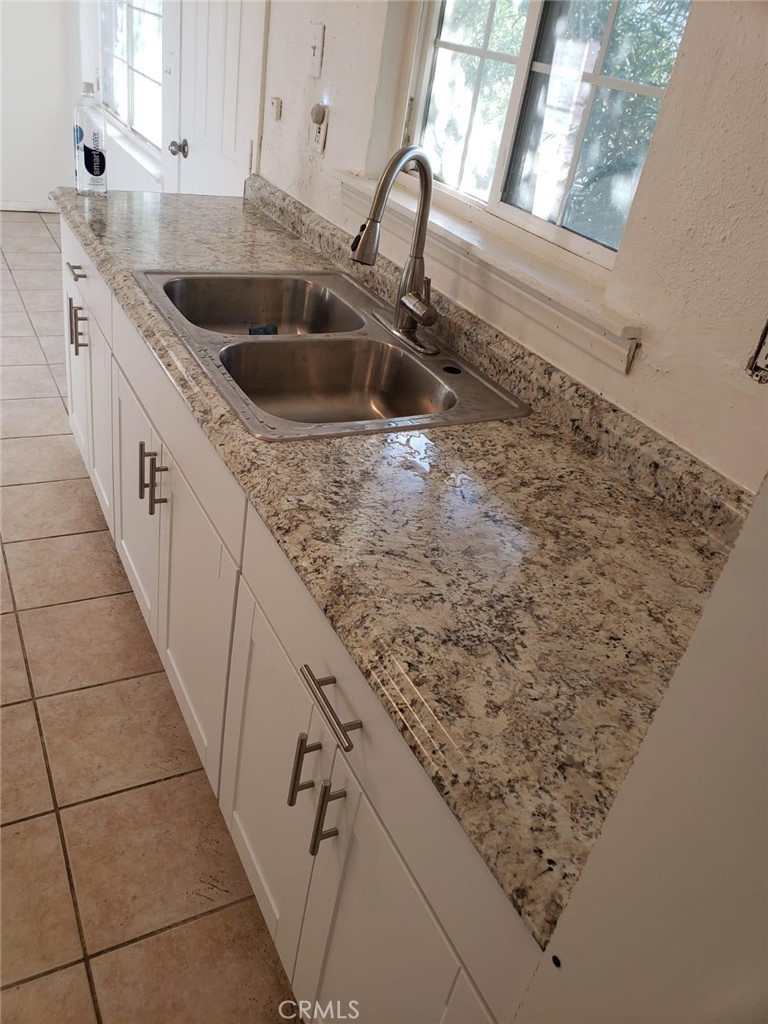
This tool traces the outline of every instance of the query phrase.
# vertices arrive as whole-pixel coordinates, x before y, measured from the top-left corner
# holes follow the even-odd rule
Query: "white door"
[[[161,445],[149,419],[117,366],[113,362],[113,446],[115,501],[115,543],[152,637],[157,639],[159,553],[160,549],[160,517],[156,508],[150,516],[149,493],[150,464],[153,453],[159,458],[161,454]]]
[[[93,318],[88,319],[88,353],[90,405],[89,438],[90,457],[89,470],[96,494],[110,530],[114,535],[112,424],[112,365],[111,350],[104,336]]]
[[[338,828],[338,835],[324,840],[320,845],[312,877],[293,982],[296,997],[321,1003],[341,1001],[341,1010],[350,1014],[356,1008],[361,1024],[442,1024],[459,969],[458,960],[397,850],[341,755],[337,755],[332,776],[332,794],[343,791],[345,795],[329,804],[324,829]]]
[[[165,191],[241,196],[251,168],[253,148],[257,145],[261,104],[262,68],[265,57],[265,24],[266,4],[261,0],[181,0],[180,4],[169,4],[164,31],[164,130],[163,175]],[[187,141],[188,154],[172,156],[168,148],[173,141],[179,143]],[[178,113],[175,117],[172,106],[178,90]]]
[[[163,445],[162,462],[164,469],[158,494],[166,500],[160,507],[161,538],[158,648],[172,686],[214,791],[218,792],[227,680],[238,571],[220,537],[167,449]]]
[[[68,409],[71,428],[86,467],[90,467],[90,456],[88,442],[88,407],[89,403],[88,388],[88,340],[87,336],[88,320],[86,308],[77,288],[65,280],[65,295],[67,326],[67,339]]]
[[[233,644],[222,769],[221,807],[289,979],[292,975],[313,863],[309,847],[320,781],[331,773],[335,744],[312,706],[312,702],[249,588],[241,577]],[[289,791],[293,778],[298,742],[305,735],[307,747],[301,758],[294,796],[289,806]]]

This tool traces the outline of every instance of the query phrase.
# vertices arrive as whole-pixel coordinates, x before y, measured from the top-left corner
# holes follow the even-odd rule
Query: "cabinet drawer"
[[[61,224],[62,265],[65,283],[74,282],[81,295],[108,342],[112,346],[112,296],[111,291],[96,269],[92,261],[63,218]]]
[[[499,1022],[510,1021],[540,958],[541,951],[425,771],[406,746],[386,711],[255,510],[249,505],[242,572],[295,668],[307,663],[317,677],[333,675],[338,682],[324,689],[342,721],[362,720],[362,730],[349,733],[355,748],[345,756],[493,1013]]]

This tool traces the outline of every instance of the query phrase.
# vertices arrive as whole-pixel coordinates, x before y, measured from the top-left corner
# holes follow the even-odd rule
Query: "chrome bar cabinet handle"
[[[319,751],[322,747],[322,743],[318,741],[308,744],[308,733],[301,732],[298,737],[289,787],[287,806],[295,806],[299,792],[314,787],[314,780],[301,782],[301,776],[305,754]]]
[[[325,820],[328,804],[332,801],[346,797],[346,790],[342,789],[332,792],[332,781],[328,779],[322,782],[319,800],[309,848],[309,852],[313,857],[317,856],[321,842],[326,839],[335,837],[340,834],[335,826],[329,829],[324,828]]]
[[[323,687],[336,683],[336,676],[330,676],[317,678],[308,665],[304,664],[300,668],[300,672],[316,701],[341,749],[347,753],[354,749],[354,745],[347,733],[355,730],[362,729],[362,722],[358,720],[342,723],[331,703],[323,691]]]
[[[66,265],[75,281],[78,281],[87,277],[87,275],[82,272],[82,265],[74,265],[66,261]]]
[[[139,500],[143,500],[149,487],[149,483],[146,477],[145,464],[147,459],[153,458],[157,458],[157,452],[147,452],[145,442],[141,441],[139,445],[138,470],[139,471],[138,490],[138,494]]]
[[[150,461],[149,470],[149,506],[148,511],[150,516],[154,516],[157,505],[167,503],[167,498],[157,498],[157,474],[167,472],[169,467],[157,466],[157,453],[151,453],[149,456]]]

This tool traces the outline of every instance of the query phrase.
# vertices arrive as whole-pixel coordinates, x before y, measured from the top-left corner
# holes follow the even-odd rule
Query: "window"
[[[107,110],[124,125],[158,148],[162,142],[162,0],[100,0],[101,43],[102,53],[102,99]]]
[[[462,0],[447,0],[432,6],[423,61],[419,140],[432,159],[437,180],[484,205],[492,212],[588,256],[597,246],[617,250],[688,16],[689,0]]]

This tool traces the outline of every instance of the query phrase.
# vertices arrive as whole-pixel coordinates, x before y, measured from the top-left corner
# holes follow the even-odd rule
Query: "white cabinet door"
[[[361,1024],[441,1024],[459,969],[458,960],[421,892],[341,755],[337,755],[332,776],[332,793],[344,791],[344,796],[329,804],[324,828],[338,828],[338,835],[322,841],[313,872],[293,983],[297,997],[322,1004],[341,1002],[341,1011],[357,1010]]]
[[[462,969],[457,979],[440,1024],[493,1024],[493,1019],[484,1006],[480,998]]]
[[[89,395],[88,341],[87,333],[88,321],[84,304],[76,287],[65,281],[66,324],[68,333],[67,340],[68,409],[71,428],[86,466],[90,466],[88,418]]]
[[[160,514],[150,515],[148,485],[151,452],[161,456],[160,441],[150,421],[118,367],[113,365],[113,445],[115,500],[115,543],[138,602],[153,638],[157,640],[159,554],[160,546]],[[145,484],[140,495],[140,480]]]
[[[164,502],[160,506],[161,538],[158,648],[172,686],[214,791],[218,791],[225,702],[238,569],[195,495],[165,446],[161,453],[163,471],[158,478],[156,494]]]
[[[289,979],[292,975],[313,863],[309,847],[320,781],[330,774],[335,749],[332,739],[314,711],[308,695],[246,583],[240,580],[232,655],[222,770],[221,807]],[[288,801],[299,738],[305,734],[308,748],[301,761],[300,783],[306,788],[297,789],[292,807]]]
[[[93,318],[89,316],[88,327],[89,406],[89,447],[90,457],[88,465],[92,482],[110,531],[114,534],[112,424],[112,359],[111,350],[102,332]]]

